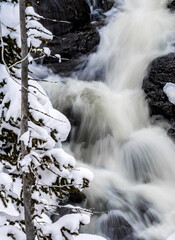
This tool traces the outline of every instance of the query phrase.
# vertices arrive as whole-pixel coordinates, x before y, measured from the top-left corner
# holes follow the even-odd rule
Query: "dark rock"
[[[81,192],[75,190],[74,192],[70,193],[69,197],[66,198],[59,201],[59,207],[56,209],[55,214],[52,215],[51,218],[53,222],[55,222],[63,216],[67,214],[71,214],[76,212],[77,211],[73,208],[70,208],[66,206],[63,206],[69,204],[74,206],[83,207],[84,209],[86,202],[86,196]]]
[[[146,77],[144,78],[143,83],[143,88],[146,94],[146,98],[148,102],[150,110],[150,115],[152,116],[154,115],[161,116],[170,123],[170,128],[169,126],[168,132],[170,136],[175,137],[175,105],[169,102],[167,97],[165,93],[163,92],[163,88],[167,82],[170,82],[175,83],[175,53],[171,53],[167,55],[156,59],[151,63]]]
[[[173,12],[175,9],[175,0],[174,0],[168,4],[168,8],[170,8]]]
[[[150,225],[152,226],[154,224],[160,223],[160,221],[157,214],[155,210],[153,210],[151,206],[148,202],[141,198],[140,197],[136,205],[136,208],[141,218],[145,225],[149,226]]]
[[[86,200],[86,196],[81,192],[77,191],[75,191],[69,195],[69,204],[73,204],[71,205],[75,204],[79,204]]]
[[[70,76],[72,72],[77,71],[86,65],[87,55],[94,51],[95,51],[100,39],[99,34],[97,28],[103,26],[105,17],[104,12],[110,9],[114,5],[114,0],[102,0],[94,1],[96,3],[91,6],[93,1],[89,0],[41,0],[43,1],[34,0],[33,3],[36,12],[47,19],[41,21],[44,26],[54,34],[54,40],[51,42],[45,45],[51,49],[51,55],[60,54],[62,58],[62,62],[60,64],[58,60],[51,57],[47,57],[41,62],[51,68],[55,73],[58,73],[63,76]],[[56,19],[56,22],[48,20],[50,19]],[[89,10],[92,6],[93,11]],[[96,22],[90,23],[95,20]]]
[[[34,0],[33,5],[37,13],[46,18],[47,19],[42,21],[42,24],[55,35],[60,36],[60,35],[71,31],[76,30],[84,26],[85,25],[90,23],[90,8],[86,1],[87,0],[41,0],[43,1]],[[54,19],[58,21],[56,22],[50,21],[49,19]]]
[[[107,11],[111,9],[115,1],[113,0],[97,0],[95,4],[96,4],[95,7],[95,8],[99,8],[103,10],[103,11]]]
[[[101,231],[103,235],[111,240],[135,240],[134,236],[134,232],[132,226],[126,221],[124,217],[115,213],[109,213],[108,215],[104,215],[100,218],[102,218],[101,223]]]
[[[83,31],[70,32],[65,34],[58,38],[54,38],[54,40],[48,43],[47,46],[51,49],[52,55],[56,54],[60,54],[62,58],[62,62],[58,64],[58,59],[53,59],[55,58],[48,57],[44,59],[43,64],[47,65],[49,67],[56,73],[58,73],[63,76],[68,76],[74,71],[78,71],[85,60],[84,61],[83,55],[87,55],[94,51],[100,40],[99,34],[97,30],[95,25],[90,25],[90,27],[87,26]]]

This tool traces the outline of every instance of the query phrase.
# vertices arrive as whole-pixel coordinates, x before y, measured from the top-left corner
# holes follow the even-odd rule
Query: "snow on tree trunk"
[[[20,23],[21,39],[21,55],[22,59],[21,68],[21,125],[20,129],[21,131],[21,135],[28,131],[28,58],[26,57],[28,54],[27,38],[26,25],[26,18],[25,14],[26,4],[25,0],[19,0]],[[33,181],[34,177],[33,177],[31,172],[27,173],[23,172],[23,195],[24,207],[25,217],[26,235],[26,239],[29,240],[34,240],[35,236],[35,231],[33,222],[32,217],[32,208],[34,208],[31,196],[31,188],[34,183]],[[24,141],[21,141],[21,153],[22,160],[28,153],[27,148],[24,143]]]

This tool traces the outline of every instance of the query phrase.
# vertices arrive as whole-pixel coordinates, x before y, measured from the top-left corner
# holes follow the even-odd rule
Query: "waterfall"
[[[110,85],[118,91],[128,88],[136,88],[141,86],[144,73],[150,61],[158,56],[165,53],[169,50],[167,46],[168,41],[167,40],[174,36],[174,17],[165,7],[168,1],[154,0],[155,1],[147,0],[125,0],[124,4],[121,7],[121,12],[116,15],[116,19],[111,22],[106,28],[102,29],[101,36],[101,43],[99,47],[98,52],[91,56],[88,68],[93,73],[92,78],[94,73],[101,70],[105,71],[105,79]]]
[[[143,79],[149,64],[153,59],[175,50],[172,44],[175,40],[175,16],[166,7],[168,0],[123,0],[118,8],[109,18],[107,26],[100,30],[101,40],[97,52],[91,55],[84,73],[92,81],[83,81],[71,78],[46,87],[54,106],[67,114],[72,120],[72,133],[67,148],[79,161],[79,165],[86,165],[94,172],[95,178],[89,189],[84,192],[87,197],[87,206],[97,212],[93,217],[88,229],[81,230],[102,235],[109,240],[164,240],[175,231],[175,189],[174,185],[175,177],[175,145],[161,126],[152,125],[149,118],[148,109],[144,94],[141,88]],[[104,82],[99,81],[104,78]]]

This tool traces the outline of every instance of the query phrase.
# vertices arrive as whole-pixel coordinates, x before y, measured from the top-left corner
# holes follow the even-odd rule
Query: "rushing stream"
[[[72,118],[73,127],[70,142],[67,147],[79,162],[78,164],[85,164],[94,172],[95,178],[89,189],[84,192],[88,199],[85,206],[93,209],[97,212],[92,218],[91,224],[84,231],[102,235],[111,240],[134,240],[138,239],[153,240],[164,240],[175,231],[175,146],[161,126],[152,125],[149,116],[144,94],[141,88],[143,79],[149,63],[157,57],[174,50],[172,43],[175,39],[175,16],[166,7],[168,0],[123,0],[115,11],[110,14],[107,26],[100,30],[101,40],[97,52],[91,55],[87,66],[83,73],[91,81],[82,81],[78,79],[71,79],[51,85],[48,90],[54,106],[62,111]]]

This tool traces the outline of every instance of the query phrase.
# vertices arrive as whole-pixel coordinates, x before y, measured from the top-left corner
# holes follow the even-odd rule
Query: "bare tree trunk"
[[[21,135],[28,131],[28,59],[24,57],[26,57],[28,53],[27,40],[26,26],[25,13],[25,0],[19,0],[20,21],[21,39],[21,55],[22,59],[24,59],[22,62],[21,69]],[[34,240],[35,236],[35,232],[34,225],[32,219],[32,204],[31,193],[32,181],[32,177],[30,173],[23,173],[23,196],[25,217],[26,235],[26,239],[29,240]],[[28,153],[23,141],[21,142],[22,160],[26,155]]]

